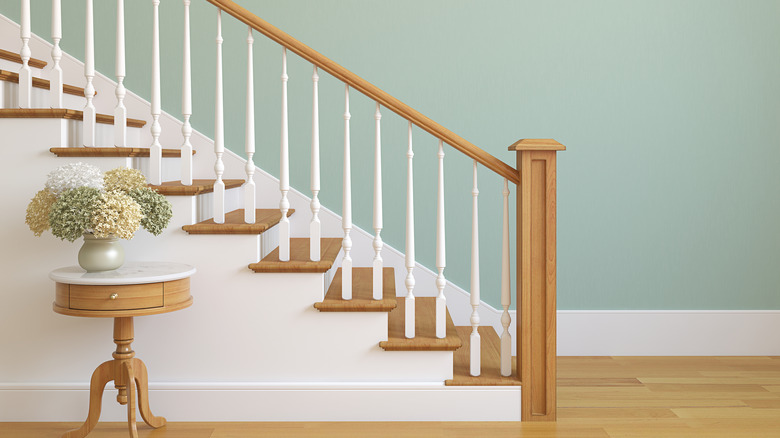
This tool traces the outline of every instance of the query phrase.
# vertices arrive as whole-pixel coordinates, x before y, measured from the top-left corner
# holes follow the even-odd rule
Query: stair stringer
[[[179,226],[192,221],[198,199],[194,197],[169,197],[175,208],[173,223],[159,238],[142,231],[124,245],[129,259],[172,260],[192,263],[199,268],[192,281],[193,307],[181,311],[137,319],[134,348],[150,369],[153,406],[172,421],[351,420],[519,420],[520,388],[453,388],[442,385],[452,370],[452,352],[385,352],[376,344],[387,335],[387,314],[323,314],[311,305],[323,298],[326,274],[255,274],[246,268],[246,261],[256,255],[259,236],[188,236]],[[26,119],[0,121],[8,142],[3,155],[9,164],[3,178],[5,208],[15,213],[2,222],[0,237],[6,250],[0,252],[0,265],[6,270],[1,294],[0,319],[9,330],[0,330],[0,343],[3,347],[3,380],[0,384],[0,421],[81,421],[89,371],[113,349],[110,319],[74,318],[56,314],[50,310],[54,286],[44,273],[53,268],[73,264],[80,244],[59,241],[48,233],[39,238],[32,236],[20,216],[29,200],[42,185],[47,171],[70,160],[55,157],[46,147],[58,133],[51,129],[31,129],[49,121]],[[101,420],[122,421],[125,415],[121,406],[107,402]],[[89,158],[105,169],[128,160],[121,158]],[[10,133],[21,131],[24,139]]]
[[[444,291],[449,311],[456,326],[470,325],[469,318],[471,313],[470,293],[448,280]],[[190,140],[197,154],[193,157],[193,173],[201,177],[212,175],[214,163],[213,140],[195,129]],[[310,197],[292,187],[288,195],[291,205],[298,212],[290,217],[292,237],[307,237],[310,218]],[[257,166],[254,179],[257,187],[256,198],[258,208],[278,208],[280,196],[278,179]],[[134,118],[148,121],[146,127],[141,129],[139,136],[140,146],[147,147],[152,141],[150,130],[145,128],[151,126],[151,104],[128,89],[125,101],[129,114]],[[351,236],[353,240],[352,256],[355,266],[371,266],[373,258],[373,234],[353,224]],[[94,83],[99,93],[94,102],[99,112],[112,114],[115,103],[114,93],[116,82],[97,71]],[[405,296],[404,280],[406,272],[403,252],[385,243],[382,254],[386,267],[394,267],[398,296]],[[182,121],[163,110],[160,120],[162,128],[161,143],[166,147],[179,147],[183,141],[181,133]],[[436,296],[437,292],[435,285],[436,273],[417,262],[415,269],[415,296]],[[84,86],[83,70],[85,64],[65,52],[61,63],[65,83]],[[323,236],[343,236],[340,216],[323,205],[320,211]],[[223,158],[225,166],[224,178],[245,178],[245,159],[226,149]],[[480,305],[481,325],[490,325],[500,334],[503,330],[500,320],[502,311],[482,301]],[[18,24],[0,14],[0,41],[11,41],[10,48],[20,45]],[[50,57],[52,45],[33,33],[30,44],[34,56],[47,61]],[[516,333],[516,313],[513,309],[510,313],[511,318],[510,333]],[[48,79],[51,66],[51,62],[41,71],[43,77]],[[179,179],[174,170],[169,179]],[[513,355],[516,355],[516,343],[512,342]],[[210,210],[200,208],[206,216]],[[337,259],[337,268],[342,260]]]
[[[440,376],[436,382],[300,381],[195,381],[189,371],[211,353],[203,347],[232,339],[232,351],[252,348],[252,336],[245,331],[245,326],[237,323],[219,339],[200,336],[216,323],[250,321],[254,314],[242,319],[228,312],[237,308],[244,310],[251,308],[238,301],[232,308],[210,308],[210,320],[192,309],[138,320],[136,348],[153,370],[152,395],[170,420],[304,420],[324,419],[361,420],[519,420],[519,389],[477,388],[469,390],[443,388]],[[3,265],[14,272],[2,293],[4,301],[3,321],[23,329],[24,333],[3,333],[0,339],[7,353],[16,359],[2,373],[13,381],[0,383],[0,418],[17,421],[31,418],[56,420],[60,414],[41,414],[41,410],[24,410],[23,406],[44,406],[44,401],[60,400],[57,406],[75,406],[74,410],[63,409],[68,421],[81,420],[85,385],[67,383],[84,380],[84,370],[93,369],[95,361],[104,359],[102,344],[114,348],[104,334],[110,332],[110,321],[69,318],[39,310],[48,308],[51,301],[52,282],[41,275],[41,270],[73,263],[80,244],[59,241],[48,234],[40,239],[33,238],[22,222],[8,223],[2,240],[14,251],[3,251]],[[150,260],[150,255],[161,260],[177,251],[194,254],[188,240],[201,248],[200,276],[210,278],[201,289],[192,289],[197,301],[202,299],[205,308],[229,289],[211,269],[215,268],[214,260],[229,262],[231,278],[253,282],[260,276],[244,270],[245,263],[259,247],[256,236],[242,236],[235,240],[220,238],[218,244],[194,240],[175,227],[170,227],[170,235],[143,243],[152,237],[141,231],[126,247],[130,259],[139,254]],[[49,137],[34,142],[25,137],[16,143],[28,153],[4,154],[9,163],[26,163],[4,174],[4,186],[18,188],[8,200],[8,211],[22,211],[40,183],[17,185],[32,175],[41,175],[66,161],[52,157],[47,148],[55,144]],[[232,154],[236,159],[226,165],[226,178],[243,176],[243,159]],[[178,211],[183,205],[188,212],[198,212],[202,202],[192,198],[173,201]],[[207,373],[226,380],[224,371],[243,370],[220,361],[213,365],[224,372]],[[179,121],[164,113],[173,126],[164,127],[164,135],[180,134]],[[431,364],[410,363],[404,357],[394,368],[420,369]],[[121,420],[124,413],[105,411],[103,420]],[[392,355],[421,357],[419,352],[382,352],[382,356]],[[50,367],[52,355],[68,359],[57,367]],[[72,354],[75,340],[79,348],[93,352],[82,356]],[[106,159],[95,159],[103,169],[116,167]],[[360,230],[367,239],[366,252],[372,256],[370,234]],[[301,198],[301,211],[307,211],[308,198],[296,192]],[[250,298],[257,298],[251,286],[241,290]],[[271,178],[272,187],[267,191],[278,195],[276,178]],[[210,151],[214,144],[202,135],[206,147],[201,151]],[[319,319],[324,315],[312,309],[309,301],[307,309]],[[199,163],[212,167],[201,153]],[[357,328],[347,327],[345,336],[352,335]],[[340,218],[334,214],[336,229],[340,231]],[[112,105],[97,110],[111,114]],[[388,404],[405,408],[388,411]],[[451,370],[452,353],[446,363]],[[319,401],[319,406],[310,406],[313,400]],[[243,409],[236,409],[239,398]],[[126,164],[128,159],[113,159]],[[35,400],[30,405],[20,400]],[[466,411],[458,407],[473,406]],[[134,95],[128,94],[127,105]],[[188,409],[174,409],[186,405]]]

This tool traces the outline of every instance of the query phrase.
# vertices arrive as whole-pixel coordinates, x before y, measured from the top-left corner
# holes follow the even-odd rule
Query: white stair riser
[[[181,158],[177,157],[164,157],[162,160],[162,181],[176,181],[181,179],[181,173],[180,169]],[[138,169],[149,179],[150,171],[150,159],[147,157],[135,157],[133,160],[133,168]],[[149,145],[144,145],[141,147],[149,147]]]
[[[37,148],[38,152],[50,154],[48,149],[52,147],[79,147],[83,146],[82,137],[82,121],[76,120],[46,118],[36,119],[12,118],[0,120],[8,129],[3,130],[4,140],[8,144],[24,145],[24,147]],[[96,131],[97,145],[108,147],[113,146],[113,125],[103,124],[98,123]],[[140,128],[128,128],[128,143],[137,145],[139,141]]]
[[[214,214],[213,206],[214,200],[214,194],[212,192],[199,195],[195,217],[197,222],[213,218]],[[225,191],[225,212],[229,212],[238,209],[243,208],[243,199],[242,188],[237,188],[229,189]]]
[[[6,81],[0,81],[0,109],[15,109],[19,108],[18,101],[18,84]],[[50,102],[49,90],[35,87],[32,87],[32,108],[51,108]],[[77,96],[69,94],[63,94],[63,108],[82,110],[86,101],[83,96]]]
[[[3,70],[15,73],[19,73],[22,66],[22,64],[16,62],[3,59],[0,59],[0,70]],[[31,65],[30,64],[30,68],[34,77],[43,77],[42,73],[43,69],[36,68]],[[21,47],[21,42],[19,42],[18,47],[3,47],[5,50],[18,52]],[[16,38],[18,41],[19,37],[17,33]],[[49,68],[48,64],[45,68]]]

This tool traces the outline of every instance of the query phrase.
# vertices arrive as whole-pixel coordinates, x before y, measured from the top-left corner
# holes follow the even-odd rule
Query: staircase
[[[552,140],[522,140],[510,147],[519,156],[516,170],[228,0],[208,0],[220,14],[247,24],[250,60],[254,33],[260,33],[283,46],[283,72],[289,51],[314,64],[313,82],[312,197],[308,198],[289,186],[286,134],[286,100],[282,108],[282,169],[279,181],[254,166],[254,123],[247,123],[246,159],[224,150],[220,74],[217,79],[216,138],[212,142],[190,128],[191,101],[189,33],[185,34],[183,123],[160,111],[159,50],[153,51],[153,93],[151,105],[124,90],[124,18],[118,16],[117,82],[95,73],[88,29],[86,65],[58,54],[58,17],[53,17],[53,46],[29,33],[29,0],[22,0],[22,25],[0,19],[0,99],[0,121],[10,165],[3,182],[18,188],[8,195],[9,211],[21,212],[50,169],[67,162],[84,161],[106,170],[119,166],[137,167],[175,207],[170,227],[158,238],[142,232],[124,244],[129,259],[172,260],[193,264],[199,269],[191,285],[196,304],[187,311],[138,320],[136,348],[152,370],[151,399],[155,409],[173,420],[516,420],[555,420],[555,152],[564,148]],[[413,167],[412,125],[439,138],[438,275],[425,270],[414,259],[413,180],[408,176],[407,239],[404,255],[382,244],[381,159],[375,163],[374,236],[351,225],[349,92],[357,90],[376,101],[376,155],[381,158],[381,109],[388,109],[409,120],[408,167]],[[504,244],[501,337],[492,325],[480,325],[479,255],[473,250],[471,296],[452,294],[444,277],[443,151],[446,144],[473,159],[474,248],[478,248],[476,168],[481,164],[504,178]],[[0,339],[18,358],[0,378],[0,403],[12,395],[39,403],[40,394],[71,401],[84,388],[74,383],[66,388],[44,382],[83,381],[94,360],[69,359],[83,346],[63,347],[75,339],[85,339],[84,345],[112,345],[93,334],[93,321],[71,320],[51,314],[17,340]],[[49,269],[74,263],[77,247],[47,235],[37,240],[20,226],[16,214],[7,224],[3,242],[21,242],[21,248],[0,261],[14,270],[3,298],[31,313],[6,314],[9,323],[46,312],[51,287],[44,274]],[[337,216],[319,206],[318,69],[345,82],[344,217]],[[518,298],[522,324],[514,339],[523,360],[511,354],[508,183],[518,184],[518,269]],[[76,401],[55,412],[31,414],[9,404],[0,421],[78,420],[84,411]],[[24,344],[45,350],[71,364],[55,372],[28,365],[44,359],[26,351]],[[415,276],[436,276],[436,296],[415,288]],[[7,292],[32,287],[41,292],[33,300]],[[254,120],[253,88],[247,90],[247,120]],[[456,326],[451,312],[460,312],[470,325]],[[121,412],[106,411],[104,420],[121,419]],[[185,0],[185,30],[189,32],[189,0]],[[159,47],[158,21],[154,22],[154,45]],[[86,71],[73,85],[62,81]],[[156,21],[159,1],[152,1]],[[254,82],[250,61],[248,83]]]

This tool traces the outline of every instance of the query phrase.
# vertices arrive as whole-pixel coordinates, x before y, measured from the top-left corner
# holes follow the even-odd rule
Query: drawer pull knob
[[[118,298],[118,294],[116,293],[112,293],[114,294],[111,294],[109,298],[112,300],[114,300]]]

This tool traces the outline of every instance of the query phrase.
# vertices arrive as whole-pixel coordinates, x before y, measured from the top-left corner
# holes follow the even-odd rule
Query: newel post
[[[519,306],[519,327],[517,339],[517,365],[522,383],[522,421],[556,421],[556,379],[557,373],[556,350],[556,153],[566,147],[551,139],[522,139],[510,146],[508,150],[517,152],[517,165],[520,181],[517,191],[517,302]]]

